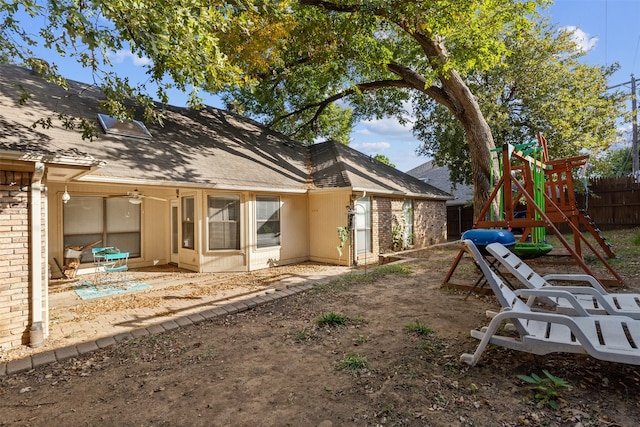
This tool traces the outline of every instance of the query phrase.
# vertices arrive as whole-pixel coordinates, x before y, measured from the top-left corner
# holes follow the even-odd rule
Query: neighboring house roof
[[[474,195],[473,186],[462,184],[458,184],[454,187],[450,179],[450,172],[448,168],[444,166],[436,166],[432,160],[408,171],[407,174],[445,191],[449,191],[455,197],[451,200],[448,200],[446,204],[452,206],[468,204],[473,202]]]
[[[393,193],[443,199],[449,199],[450,195],[341,144],[330,142],[307,146],[245,117],[211,107],[198,110],[162,105],[163,124],[145,123],[152,138],[135,138],[101,134],[92,141],[83,139],[79,131],[62,128],[56,118],[59,113],[92,120],[98,127],[99,102],[105,99],[104,94],[94,85],[68,81],[68,90],[46,81],[29,70],[11,65],[0,65],[0,158],[20,153],[24,158],[41,158],[48,163],[73,164],[91,165],[94,169],[78,178],[83,181],[94,182],[143,184],[163,186],[193,186],[225,189],[270,190],[304,192],[311,188],[344,187],[380,193]],[[50,118],[54,124],[46,129],[33,125],[37,120]],[[32,94],[21,106],[20,97],[24,92]]]

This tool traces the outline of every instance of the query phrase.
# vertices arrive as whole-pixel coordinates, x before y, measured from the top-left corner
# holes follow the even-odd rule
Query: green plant
[[[343,315],[338,314],[334,312],[326,313],[317,319],[316,322],[318,326],[341,326],[346,325],[347,321],[347,317]]]
[[[430,338],[419,343],[416,348],[423,351],[433,353],[442,351],[446,347],[441,341],[436,339]]]
[[[337,230],[340,243],[336,248],[339,254],[340,259],[342,257],[343,253],[342,248],[343,250],[344,245],[349,238],[350,236],[350,230],[346,227],[338,227]]]
[[[396,223],[396,224],[392,225],[392,242],[394,250],[398,250],[404,248],[403,228],[401,225]]]
[[[368,366],[368,362],[366,357],[356,353],[357,354],[350,354],[346,355],[342,361],[338,365],[338,369],[347,369],[353,371],[355,371],[366,368]]]
[[[433,330],[428,327],[424,324],[423,324],[417,319],[416,319],[414,324],[410,324],[405,327],[405,328],[408,332],[415,333],[419,335],[422,335],[427,336],[432,334]]]
[[[633,245],[636,246],[640,246],[640,231],[637,231],[632,240]]]
[[[367,342],[368,340],[368,338],[364,336],[357,336],[359,337],[355,339],[355,342],[358,344],[363,344]]]
[[[530,375],[518,375],[517,377],[523,381],[531,385],[530,387],[535,393],[534,398],[542,405],[547,404],[555,410],[559,409],[558,399],[560,398],[560,392],[564,390],[571,390],[572,386],[563,379],[552,375],[547,370],[543,370],[544,377],[541,377],[534,373]]]

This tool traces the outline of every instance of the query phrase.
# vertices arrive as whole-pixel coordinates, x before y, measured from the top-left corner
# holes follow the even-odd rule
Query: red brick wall
[[[413,200],[414,218],[414,232],[415,236],[414,243],[415,247],[424,247],[439,243],[447,242],[447,222],[445,201]]]
[[[412,199],[413,217],[413,231],[414,235],[413,246],[418,247],[423,247],[447,241],[447,219],[445,201],[440,201]],[[405,198],[394,198],[374,197],[372,203],[372,231],[374,243],[374,254],[393,251],[393,225],[404,226],[403,206]]]
[[[8,171],[0,169],[0,348],[9,348],[28,343],[29,338],[30,300],[29,277],[30,270],[29,253],[29,191],[32,173]]]
[[[372,233],[373,245],[374,247],[372,251],[375,255],[389,251],[391,239],[391,224],[392,220],[391,207],[391,198],[373,197],[372,204]]]

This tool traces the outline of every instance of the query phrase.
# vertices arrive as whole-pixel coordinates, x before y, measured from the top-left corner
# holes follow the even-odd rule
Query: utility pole
[[[638,128],[637,111],[636,88],[636,79],[632,73],[630,81],[613,86],[608,87],[607,89],[611,89],[625,85],[631,84],[632,115],[632,143],[631,147],[632,157],[632,174],[636,182],[640,182],[640,165],[638,147]]]

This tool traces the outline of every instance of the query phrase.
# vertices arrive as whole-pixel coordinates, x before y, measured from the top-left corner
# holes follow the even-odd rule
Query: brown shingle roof
[[[314,167],[313,175],[315,184],[320,188],[340,186],[345,187],[351,187],[359,191],[363,190],[372,193],[413,195],[441,199],[448,199],[453,198],[450,194],[404,173],[371,157],[340,143],[331,141],[311,146],[312,163]]]
[[[71,154],[107,161],[107,165],[93,172],[87,180],[115,182],[122,179],[169,184],[192,183],[208,186],[283,189],[304,191],[308,170],[306,163],[306,146],[248,119],[210,107],[197,111],[185,108],[169,107],[164,109],[164,125],[145,123],[153,136],[149,140],[101,135],[92,141],[82,139],[80,133],[62,128],[54,118],[54,126],[48,129],[32,128],[33,123],[39,119],[58,115],[51,112],[64,113],[96,121],[99,110],[98,100],[103,98],[102,93],[93,86],[70,81],[68,91],[60,87],[46,82],[26,69],[14,66],[0,66],[0,123],[3,129],[0,133],[0,150],[28,152],[40,155]],[[18,104],[22,88],[33,95],[23,106]]]
[[[163,108],[163,125],[145,123],[153,138],[149,139],[121,137],[102,134],[92,141],[82,138],[80,132],[63,128],[56,119],[58,112],[91,120],[98,126],[99,101],[104,98],[103,93],[93,85],[70,81],[68,90],[47,82],[24,68],[10,65],[0,65],[0,152],[17,152],[48,157],[50,162],[62,155],[87,161],[106,162],[104,166],[84,176],[83,180],[99,182],[135,182],[173,186],[189,184],[204,187],[275,190],[303,192],[310,188],[340,187],[386,194],[402,194],[441,199],[451,198],[449,194],[339,143],[329,142],[307,146],[269,129],[250,119],[210,107],[197,110],[169,106]],[[53,118],[51,128],[33,127],[35,120]],[[19,101],[24,90],[32,95],[22,106]]]

